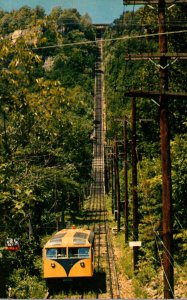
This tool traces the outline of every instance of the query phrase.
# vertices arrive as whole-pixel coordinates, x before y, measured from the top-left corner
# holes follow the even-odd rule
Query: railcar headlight
[[[85,263],[83,262],[81,262],[80,265],[83,269],[85,267]]]
[[[55,263],[51,263],[51,267],[54,268],[55,268]]]

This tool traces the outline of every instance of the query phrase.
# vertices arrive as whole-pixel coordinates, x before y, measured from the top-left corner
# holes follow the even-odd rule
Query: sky
[[[4,10],[9,11],[13,9],[18,9],[24,5],[31,6],[29,7],[33,8],[37,5],[42,6],[45,10],[46,14],[50,13],[51,9],[56,6],[61,6],[62,9],[69,8],[77,8],[77,9],[81,15],[88,13],[92,19],[93,24],[104,23],[111,23],[123,13],[123,0],[0,0],[0,9]]]

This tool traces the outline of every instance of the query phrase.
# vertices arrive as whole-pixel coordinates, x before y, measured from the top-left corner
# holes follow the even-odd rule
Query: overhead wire
[[[162,259],[162,254],[160,253],[161,251],[159,247],[158,241],[155,237],[155,240],[158,251],[159,258],[161,263],[161,267],[167,281],[169,288],[170,286],[170,291],[172,292],[173,298],[174,296],[174,290],[172,290],[170,283],[166,275],[166,273],[163,266]]]
[[[135,39],[150,37],[154,37],[159,36],[176,34],[187,33],[187,30],[181,30],[177,31],[169,31],[161,33],[157,33],[138,35],[125,36],[113,38],[102,39],[99,41],[103,43],[106,42],[115,41],[119,41]],[[33,52],[35,50],[46,49],[55,48],[59,48],[69,46],[75,46],[89,44],[96,44],[99,42],[96,40],[92,41],[89,41],[75,42],[63,44],[58,44],[49,46],[45,46],[37,47],[32,48]]]
[[[155,225],[152,219],[152,217],[150,209],[150,203],[149,205],[147,194],[144,198],[145,202],[146,201],[149,220],[150,223],[152,227],[152,232],[154,233],[154,237],[158,253],[160,261],[160,264],[165,276],[169,286],[170,286],[170,290],[171,290],[173,295],[174,295],[174,291],[172,290],[168,279],[165,272],[163,263],[161,254],[160,253],[161,250],[160,249],[158,242],[158,237],[160,241],[164,248],[165,250],[166,248],[161,238],[159,233],[155,229]],[[141,168],[139,164],[139,173],[141,177],[142,175]],[[137,156],[138,158],[138,152],[136,148]],[[173,257],[172,265],[173,267],[173,263],[174,259]],[[167,259],[169,260],[171,264],[171,262],[170,258]],[[170,255],[172,258],[171,254]],[[168,253],[168,250],[167,251]]]
[[[187,26],[186,21],[187,23],[187,19],[182,19],[180,20],[175,20],[171,22],[167,21],[166,20],[165,24],[172,25],[178,24],[179,27],[180,25],[183,26],[183,24]],[[130,23],[134,26],[138,25],[142,27],[148,26],[147,25],[147,23],[144,23],[145,17],[144,19],[145,12],[143,12],[143,14],[141,18],[141,24],[140,24],[135,21],[134,23],[132,22]],[[123,20],[121,21],[119,21],[118,24],[122,24],[123,26]],[[158,24],[155,23],[155,27],[158,27]]]
[[[181,274],[182,272],[185,276],[186,274],[185,272],[181,267],[176,261],[177,260],[174,260],[174,258],[168,250],[164,244],[158,232],[156,231],[155,230],[155,234],[160,241],[160,242],[163,246],[163,247],[165,250],[166,251],[168,260],[174,269],[174,263],[175,261],[175,265],[176,263],[179,268],[180,266]]]

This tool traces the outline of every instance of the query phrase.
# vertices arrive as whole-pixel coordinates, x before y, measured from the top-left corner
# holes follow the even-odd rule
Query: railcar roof
[[[94,235],[93,231],[84,229],[64,229],[58,232],[53,236],[51,238],[46,244],[45,247],[47,248],[51,248],[55,246],[58,247],[85,246],[90,246],[93,241]]]

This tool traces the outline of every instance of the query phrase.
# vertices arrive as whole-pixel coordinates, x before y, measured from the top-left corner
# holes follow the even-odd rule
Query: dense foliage
[[[128,138],[128,159],[129,203],[130,207],[129,224],[130,233],[129,240],[133,239],[132,221],[131,164],[131,130],[130,126],[131,120],[131,99],[124,96],[125,92],[133,90],[146,91],[158,91],[160,82],[159,73],[159,62],[152,59],[143,60],[130,60],[133,55],[159,53],[158,36],[158,23],[156,11],[147,6],[134,12],[126,12],[109,27],[104,36],[108,41],[105,45],[105,73],[107,102],[108,138],[110,146],[115,134],[120,142],[123,137],[123,122],[126,116],[128,120],[127,134]],[[158,268],[162,265],[161,257],[163,249],[162,238],[162,179],[160,149],[159,108],[159,98],[152,98],[136,97],[137,152],[138,164],[138,190],[139,238],[142,242],[139,259],[140,278],[146,270],[148,284],[152,272],[148,270],[148,264]],[[169,120],[171,144],[173,220],[174,236],[174,257],[183,269],[187,251],[185,242],[187,229],[186,218],[186,201],[187,197],[186,180],[187,169],[186,164],[187,154],[185,142],[186,138],[186,115],[187,103],[186,98],[181,99],[175,98],[169,99]],[[169,59],[167,68],[169,81],[169,92],[186,93],[186,81],[187,75],[186,60],[178,60],[173,61]],[[178,5],[168,9],[166,15],[167,31],[182,30],[187,16],[185,9],[186,5]],[[168,35],[168,53],[174,52],[183,53],[186,46],[186,33]],[[121,199],[124,199],[124,189],[123,148],[119,144],[119,152],[122,153],[119,164],[121,175]]]
[[[94,71],[96,51],[96,44],[70,45],[81,40],[86,42],[95,39],[95,32],[88,16],[82,16],[75,10],[63,10],[57,7],[47,16],[42,8],[31,9],[26,6],[17,11],[7,12],[1,11],[0,18],[0,32],[1,36],[0,45],[0,129],[1,133],[0,146],[0,203],[1,217],[0,246],[4,246],[7,238],[13,238],[18,239],[21,247],[17,253],[2,251],[3,260],[0,259],[1,295],[5,298],[8,284],[12,287],[11,296],[19,298],[32,297],[34,289],[44,293],[44,288],[40,282],[41,267],[37,261],[37,255],[41,254],[41,243],[42,237],[53,232],[67,222],[66,214],[71,217],[71,212],[79,211],[84,197],[85,197],[90,176],[92,155],[92,143],[89,136],[92,131],[94,78]],[[35,295],[34,297],[43,298],[41,294]],[[30,289],[31,284],[35,288]]]
[[[46,16],[44,9],[38,6],[34,9],[25,6],[11,12],[0,11],[0,178],[0,205],[1,217],[0,246],[3,247],[7,238],[14,238],[19,240],[21,247],[17,253],[2,250],[0,260],[0,297],[25,298],[43,298],[45,286],[41,279],[41,248],[43,239],[61,226],[67,225],[68,219],[74,219],[75,214],[81,213],[81,205],[86,194],[91,173],[92,145],[90,138],[93,128],[94,69],[97,52],[95,41],[95,30],[88,15],[81,16],[76,9],[64,10],[60,7],[55,8]],[[115,133],[119,140],[123,140],[123,118],[128,117],[128,169],[130,214],[129,219],[130,240],[132,236],[131,152],[131,129],[129,125],[131,116],[131,99],[124,96],[124,92],[132,89],[137,90],[151,91],[159,89],[159,67],[156,61],[144,60],[135,61],[125,58],[130,54],[153,53],[158,52],[158,36],[149,36],[149,34],[157,34],[157,18],[155,12],[146,6],[134,12],[125,12],[105,31],[104,55],[105,77],[105,93],[107,101],[107,141],[111,147]],[[162,246],[161,219],[162,210],[161,203],[161,173],[159,119],[159,99],[143,98],[136,99],[137,112],[138,199],[139,203],[139,236],[143,243],[139,265],[142,284],[146,284],[161,265],[160,256]],[[173,220],[175,245],[174,254],[179,267],[183,266],[187,251],[185,240],[187,230],[186,211],[187,187],[186,100],[175,98],[169,101],[169,119],[171,136]],[[169,89],[174,92],[186,92],[186,61],[178,60],[168,63]],[[181,4],[170,8],[167,13],[167,21],[168,31],[183,29],[184,24],[178,20],[186,20],[186,6]],[[185,52],[187,41],[187,35],[182,33],[168,36],[168,52]],[[123,146],[120,146],[120,169],[121,200],[124,196]],[[148,269],[148,261],[154,269]],[[8,295],[8,285],[12,288]],[[140,35],[145,38],[136,38]]]

